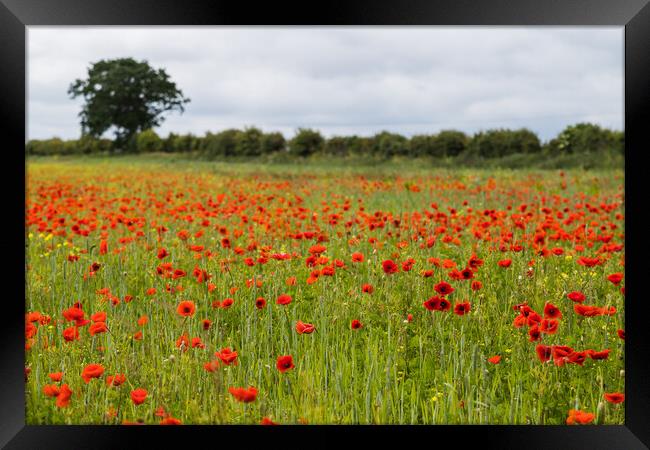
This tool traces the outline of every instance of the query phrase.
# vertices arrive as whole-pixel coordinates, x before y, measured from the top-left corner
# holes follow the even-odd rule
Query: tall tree
[[[160,125],[164,121],[163,113],[175,110],[184,113],[184,105],[191,100],[185,97],[164,69],[154,69],[145,61],[138,62],[131,58],[120,58],[122,59],[103,60],[93,63],[89,69],[87,79],[77,79],[70,86],[68,92],[72,98],[83,96],[85,103],[79,115],[81,119],[82,136],[88,135],[98,137],[111,128],[115,127],[115,139],[116,147],[121,148],[137,133]]]

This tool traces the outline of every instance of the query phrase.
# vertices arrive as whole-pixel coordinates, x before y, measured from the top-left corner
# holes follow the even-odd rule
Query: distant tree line
[[[163,138],[150,129],[136,134],[126,144],[116,145],[115,141],[85,136],[77,140],[63,140],[56,138],[45,140],[31,140],[26,145],[26,155],[57,155],[133,153],[184,153],[206,159],[225,159],[235,157],[252,158],[283,153],[293,157],[308,157],[312,155],[324,155],[341,157],[356,156],[368,156],[376,158],[413,157],[488,159],[517,155],[547,154],[552,155],[571,154],[624,153],[624,133],[588,123],[581,123],[566,127],[558,136],[543,144],[536,134],[527,129],[495,129],[477,132],[471,136],[457,130],[445,130],[435,134],[419,134],[408,138],[399,134],[383,131],[370,137],[350,136],[334,136],[326,139],[318,130],[300,128],[289,141],[279,132],[264,133],[259,128],[229,129],[216,133],[209,132],[202,136],[170,134]]]

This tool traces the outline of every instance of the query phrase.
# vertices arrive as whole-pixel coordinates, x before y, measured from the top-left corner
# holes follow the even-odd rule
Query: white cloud
[[[569,124],[590,120],[611,128],[623,129],[623,28],[505,27],[214,27],[29,27],[28,34],[28,138],[78,137],[80,101],[68,98],[67,88],[74,79],[83,78],[90,63],[102,59],[124,57],[148,60],[154,67],[164,67],[191,102],[183,115],[170,114],[158,132],[192,132],[196,134],[255,124],[266,130],[280,130],[289,138],[299,126],[316,127],[327,135],[356,133],[367,136],[384,129],[405,134],[434,133],[446,127],[470,132],[494,127],[528,127],[547,140]]]

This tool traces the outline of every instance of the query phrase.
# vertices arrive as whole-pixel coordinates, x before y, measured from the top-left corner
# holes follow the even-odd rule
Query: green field
[[[26,250],[27,262],[26,333],[26,424],[157,424],[174,417],[184,424],[258,424],[265,418],[284,424],[565,424],[571,409],[593,414],[579,421],[592,424],[624,424],[624,405],[605,400],[605,393],[624,393],[624,341],[617,332],[624,329],[624,282],[607,277],[624,271],[624,170],[525,170],[436,168],[412,162],[376,165],[312,162],[301,164],[218,163],[145,156],[139,157],[69,159],[44,158],[27,160]],[[240,402],[228,389],[253,386],[258,393],[252,402]],[[429,310],[423,303],[436,296],[450,303],[449,311]],[[104,372],[86,382],[81,374],[89,363],[102,365]],[[275,364],[279,356],[291,355],[295,366],[282,373]],[[192,301],[195,311],[185,318],[177,308],[184,301]],[[442,295],[434,289],[443,280],[454,287],[453,293]],[[138,388],[148,391],[145,400],[137,405],[130,393]],[[315,332],[299,334],[296,321],[313,324]],[[549,345],[550,360],[541,362],[536,347]],[[107,376],[125,374],[121,386],[108,386]],[[455,314],[455,305],[468,301],[471,306],[466,315]],[[394,260],[398,272],[389,274],[382,269],[384,261]],[[566,297],[571,291],[585,294],[582,304]],[[238,352],[235,362],[228,362],[224,348]],[[526,322],[519,328],[512,324],[525,310]],[[275,303],[283,293],[292,297],[288,305]],[[65,383],[71,392],[68,399],[58,392]],[[547,302],[561,311],[561,319],[547,307]],[[265,308],[255,306],[259,297],[266,299]],[[61,371],[60,382],[47,376]],[[363,254],[363,262],[352,260],[355,253]],[[372,285],[372,293],[362,291],[363,284]],[[356,319],[363,325],[356,330],[350,324]],[[556,346],[570,346],[563,354]]]

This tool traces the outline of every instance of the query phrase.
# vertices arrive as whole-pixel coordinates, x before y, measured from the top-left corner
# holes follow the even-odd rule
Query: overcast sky
[[[552,138],[567,125],[587,120],[620,131],[623,127],[623,27],[261,27],[28,27],[28,138],[77,138],[80,134],[79,117],[82,99],[71,100],[66,92],[71,81],[85,77],[90,63],[107,58],[132,57],[165,69],[190,101],[184,114],[170,113],[157,132],[162,135],[191,132],[198,135],[231,127],[257,126],[266,131],[280,131],[290,138],[299,126],[320,129],[326,136],[351,134],[368,135],[384,130],[410,135],[452,128],[471,133],[482,129],[526,127],[538,133],[543,141]]]

